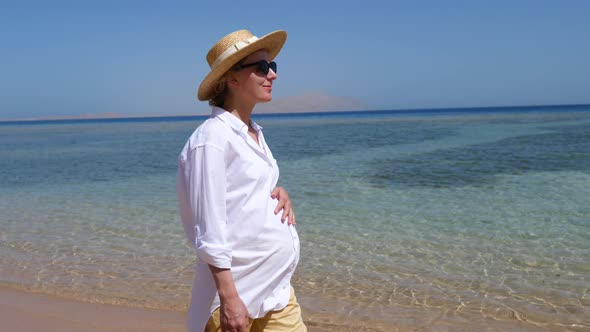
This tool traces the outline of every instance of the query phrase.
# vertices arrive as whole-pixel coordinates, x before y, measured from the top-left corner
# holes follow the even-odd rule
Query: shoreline
[[[186,330],[185,323],[185,313],[179,312],[136,308],[106,304],[88,303],[40,293],[29,292],[0,285],[0,319],[4,331],[86,331],[91,332],[114,331],[136,331],[157,332],[180,331]]]
[[[180,311],[128,306],[121,304],[94,303],[40,292],[33,289],[14,287],[0,283],[0,317],[2,331],[17,331],[21,332],[46,331],[72,332],[76,331],[93,332],[127,331],[158,332],[186,331],[186,311]],[[585,331],[587,326],[583,324],[557,325],[527,323],[527,318],[521,319],[517,314],[513,319],[499,320],[493,317],[481,318],[474,321],[464,317],[459,321],[455,319],[447,320],[446,314],[440,317],[431,317],[421,314],[412,314],[402,309],[397,314],[386,321],[374,320],[363,314],[355,316],[344,315],[340,312],[327,310],[318,298],[297,297],[302,308],[303,318],[309,332],[396,332],[448,330],[457,331],[471,331],[475,328],[490,331],[517,331],[521,332],[554,331]]]
[[[186,312],[132,307],[121,305],[84,302],[72,299],[0,285],[0,320],[2,324],[3,331],[53,331],[68,332],[80,331],[91,332],[126,331],[159,332],[186,331]],[[339,326],[328,323],[324,326],[316,322],[305,320],[309,332],[350,331],[346,326]],[[358,327],[349,329],[351,331],[358,331]]]

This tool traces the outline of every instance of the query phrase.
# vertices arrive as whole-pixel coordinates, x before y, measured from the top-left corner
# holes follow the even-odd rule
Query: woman
[[[276,31],[259,38],[244,30],[238,30],[224,37],[212,47],[206,56],[211,70],[199,86],[198,100],[208,100],[213,113],[190,137],[180,155],[177,188],[180,211],[187,235],[196,248],[197,264],[188,319],[189,330],[193,332],[208,331],[306,331],[290,280],[299,259],[299,239],[294,227],[295,219],[287,194],[282,188],[275,188],[279,174],[277,164],[265,140],[260,126],[250,119],[255,104],[272,100],[272,85],[277,76],[277,68],[274,60],[287,38],[286,31]],[[281,217],[276,213],[283,208]]]

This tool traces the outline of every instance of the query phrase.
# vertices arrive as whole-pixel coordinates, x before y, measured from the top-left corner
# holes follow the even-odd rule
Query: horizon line
[[[253,113],[252,117],[261,116],[283,116],[303,114],[304,115],[317,115],[339,113],[361,113],[366,112],[370,113],[389,112],[421,112],[444,111],[455,110],[460,111],[464,110],[485,109],[496,109],[521,108],[553,108],[564,107],[573,108],[590,106],[590,103],[574,103],[572,104],[538,104],[516,105],[486,106],[439,107],[425,108],[384,109],[360,110],[330,111],[272,112]],[[78,116],[52,116],[29,118],[5,119],[0,119],[0,123],[46,122],[73,121],[119,120],[149,118],[181,118],[206,117],[210,114],[143,114],[139,115],[129,114],[122,114],[107,112],[96,114],[82,114]]]

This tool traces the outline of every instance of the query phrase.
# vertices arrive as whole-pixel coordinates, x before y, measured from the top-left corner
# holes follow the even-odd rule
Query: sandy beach
[[[62,332],[73,331],[86,331],[90,332],[107,331],[151,331],[155,332],[174,331],[185,331],[185,314],[180,312],[151,310],[101,304],[85,303],[42,294],[30,293],[5,287],[0,287],[0,319],[3,331],[58,331]]]
[[[17,331],[22,332],[43,331],[76,332],[80,331],[89,332],[126,331],[159,332],[186,331],[185,319],[187,315],[182,312],[145,309],[103,304],[87,303],[41,294],[27,292],[13,289],[3,286],[0,290],[0,320],[2,324],[2,331]],[[321,328],[308,326],[308,332],[321,332],[327,330]]]

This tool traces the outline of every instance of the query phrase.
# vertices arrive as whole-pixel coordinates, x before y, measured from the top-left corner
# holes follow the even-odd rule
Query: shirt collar
[[[221,108],[213,105],[212,110],[212,116],[216,117],[223,121],[223,122],[227,124],[233,129],[238,132],[247,131],[248,129],[246,124],[232,114]],[[259,125],[252,120],[250,120],[251,125],[255,131],[261,131],[263,127]]]

